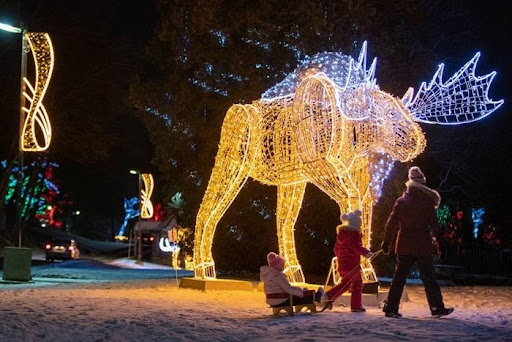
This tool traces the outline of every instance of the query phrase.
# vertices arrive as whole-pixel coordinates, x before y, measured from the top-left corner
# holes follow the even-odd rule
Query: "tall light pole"
[[[21,38],[21,69],[20,92],[19,139],[18,150],[19,154],[18,161],[19,165],[18,176],[17,199],[17,222],[19,234],[19,246],[21,249],[21,240],[23,205],[22,200],[23,174],[23,151],[39,152],[47,150],[50,144],[52,134],[52,130],[47,111],[42,102],[48,87],[53,70],[54,62],[54,58],[53,47],[49,35],[45,33],[28,32],[23,26],[21,28],[12,26],[4,23],[0,23],[0,29],[11,33],[20,34]],[[26,60],[28,51],[32,51],[33,55],[35,71],[35,79],[33,84],[26,78],[27,72],[27,65]]]
[[[138,227],[139,227],[137,234],[136,243],[136,254],[137,252],[136,263],[139,264],[143,265],[142,256],[142,239],[141,232],[142,228],[141,224],[142,204],[142,183],[141,172],[138,170],[132,169],[131,171],[130,169],[130,174],[138,175],[138,187],[139,209]]]
[[[21,35],[21,66],[20,99],[18,160],[17,205],[18,247],[5,246],[4,251],[4,257],[3,280],[29,281],[31,277],[31,248],[22,248],[23,204],[22,194],[23,180],[23,151],[41,152],[47,150],[50,144],[52,134],[52,130],[47,112],[42,102],[48,87],[53,70],[54,62],[54,55],[53,48],[49,34],[42,32],[29,32],[23,27],[16,27],[0,22],[0,30]],[[26,77],[27,71],[26,59],[28,51],[32,51],[35,70],[34,74],[35,78],[33,85]]]
[[[22,207],[23,159],[23,133],[25,117],[25,113],[23,109],[25,104],[25,98],[24,94],[25,88],[25,84],[24,80],[26,75],[26,56],[27,52],[26,48],[25,29],[12,26],[4,23],[0,23],[0,29],[11,33],[20,34],[21,38],[21,66],[20,89],[20,104],[18,157],[18,180],[16,196],[16,209],[18,232],[18,248],[12,247],[5,247],[3,252],[4,256],[3,275],[3,280],[28,281],[31,279],[31,266],[32,252],[30,248],[22,248]]]
[[[21,58],[20,93],[20,104],[19,125],[18,158],[18,165],[17,182],[18,184],[16,192],[16,207],[18,235],[18,247],[21,248],[22,240],[22,208],[23,210],[22,199],[23,173],[24,156],[23,153],[23,130],[25,119],[25,112],[23,109],[25,105],[25,96],[23,95],[25,91],[25,84],[24,80],[27,74],[26,61],[27,53],[25,35],[26,31],[25,28],[19,28],[4,23],[0,23],[0,29],[8,32],[20,34],[21,38]]]

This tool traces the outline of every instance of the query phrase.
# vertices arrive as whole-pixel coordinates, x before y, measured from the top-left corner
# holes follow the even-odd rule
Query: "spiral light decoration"
[[[141,218],[148,219],[153,217],[154,211],[153,205],[150,200],[154,187],[154,183],[152,174],[148,173],[142,173],[141,175],[144,185],[144,189],[141,189],[141,195],[140,193],[141,201]]]
[[[48,33],[39,33],[29,32],[24,35],[29,44],[30,50],[32,54],[35,66],[35,78],[34,85],[25,77],[23,80],[25,91],[22,92],[29,105],[21,108],[25,113],[25,118],[22,132],[20,136],[21,141],[20,145],[23,151],[45,151],[50,145],[52,134],[52,130],[47,112],[42,102],[49,84],[54,65],[54,53],[52,44]]]

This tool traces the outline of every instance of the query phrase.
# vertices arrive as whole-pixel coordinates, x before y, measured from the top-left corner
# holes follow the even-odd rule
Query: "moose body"
[[[336,201],[343,213],[359,208],[363,211],[363,242],[368,248],[370,241],[370,227],[373,203],[385,177],[383,169],[389,171],[394,161],[410,161],[422,152],[427,142],[417,121],[437,120],[438,115],[445,121],[435,123],[471,122],[474,114],[461,119],[445,118],[446,114],[426,112],[426,107],[444,111],[443,103],[436,102],[436,106],[427,103],[435,86],[450,97],[450,104],[459,96],[454,88],[446,87],[441,81],[421,86],[414,100],[410,89],[401,100],[380,90],[374,80],[376,60],[366,69],[366,43],[364,43],[358,61],[338,53],[319,54],[297,69],[279,84],[265,92],[260,99],[248,105],[235,104],[228,110],[222,127],[220,144],[213,171],[196,220],[194,254],[195,276],[204,278],[216,276],[211,250],[213,236],[217,224],[249,177],[268,185],[277,186],[277,230],[279,251],[288,262],[285,272],[292,281],[299,282],[305,281],[296,253],[293,230],[301,205],[307,183],[312,183]],[[375,281],[376,277],[371,264],[363,260],[363,276],[366,281]],[[479,114],[478,118],[489,114],[503,103],[489,101],[485,96],[484,105],[495,104]],[[458,78],[468,73],[473,76],[477,55],[463,69]],[[494,74],[484,76],[490,79],[484,91],[485,95]],[[441,80],[442,66],[435,75]]]

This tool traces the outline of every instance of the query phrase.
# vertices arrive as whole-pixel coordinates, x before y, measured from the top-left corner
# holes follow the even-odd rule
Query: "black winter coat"
[[[394,207],[387,221],[385,229],[385,238],[382,246],[391,246],[395,241],[395,253],[398,255],[423,256],[432,256],[433,252],[432,236],[437,234],[440,228],[435,209],[440,203],[440,197],[437,192],[420,183],[410,181],[406,183],[407,189],[405,193],[396,200]]]

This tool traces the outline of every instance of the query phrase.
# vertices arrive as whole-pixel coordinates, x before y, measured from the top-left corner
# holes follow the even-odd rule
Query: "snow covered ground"
[[[336,340],[357,341],[451,341],[512,341],[512,287],[442,287],[446,304],[456,307],[452,315],[439,319],[430,317],[422,286],[408,285],[407,290],[410,301],[402,304],[401,311],[405,317],[401,319],[385,318],[379,307],[367,307],[367,313],[350,313],[348,308],[337,306],[334,310],[316,314],[302,313],[295,316],[272,317],[270,310],[264,301],[264,293],[257,291],[213,291],[205,292],[177,287],[176,272],[171,269],[147,263],[141,266],[125,260],[112,261],[108,264],[85,260],[76,262],[58,263],[33,267],[34,283],[12,284],[0,283],[0,341],[270,341],[280,339],[284,341],[332,341]],[[95,264],[86,271],[80,267],[80,262]],[[179,271],[178,276],[189,276],[190,272]]]

